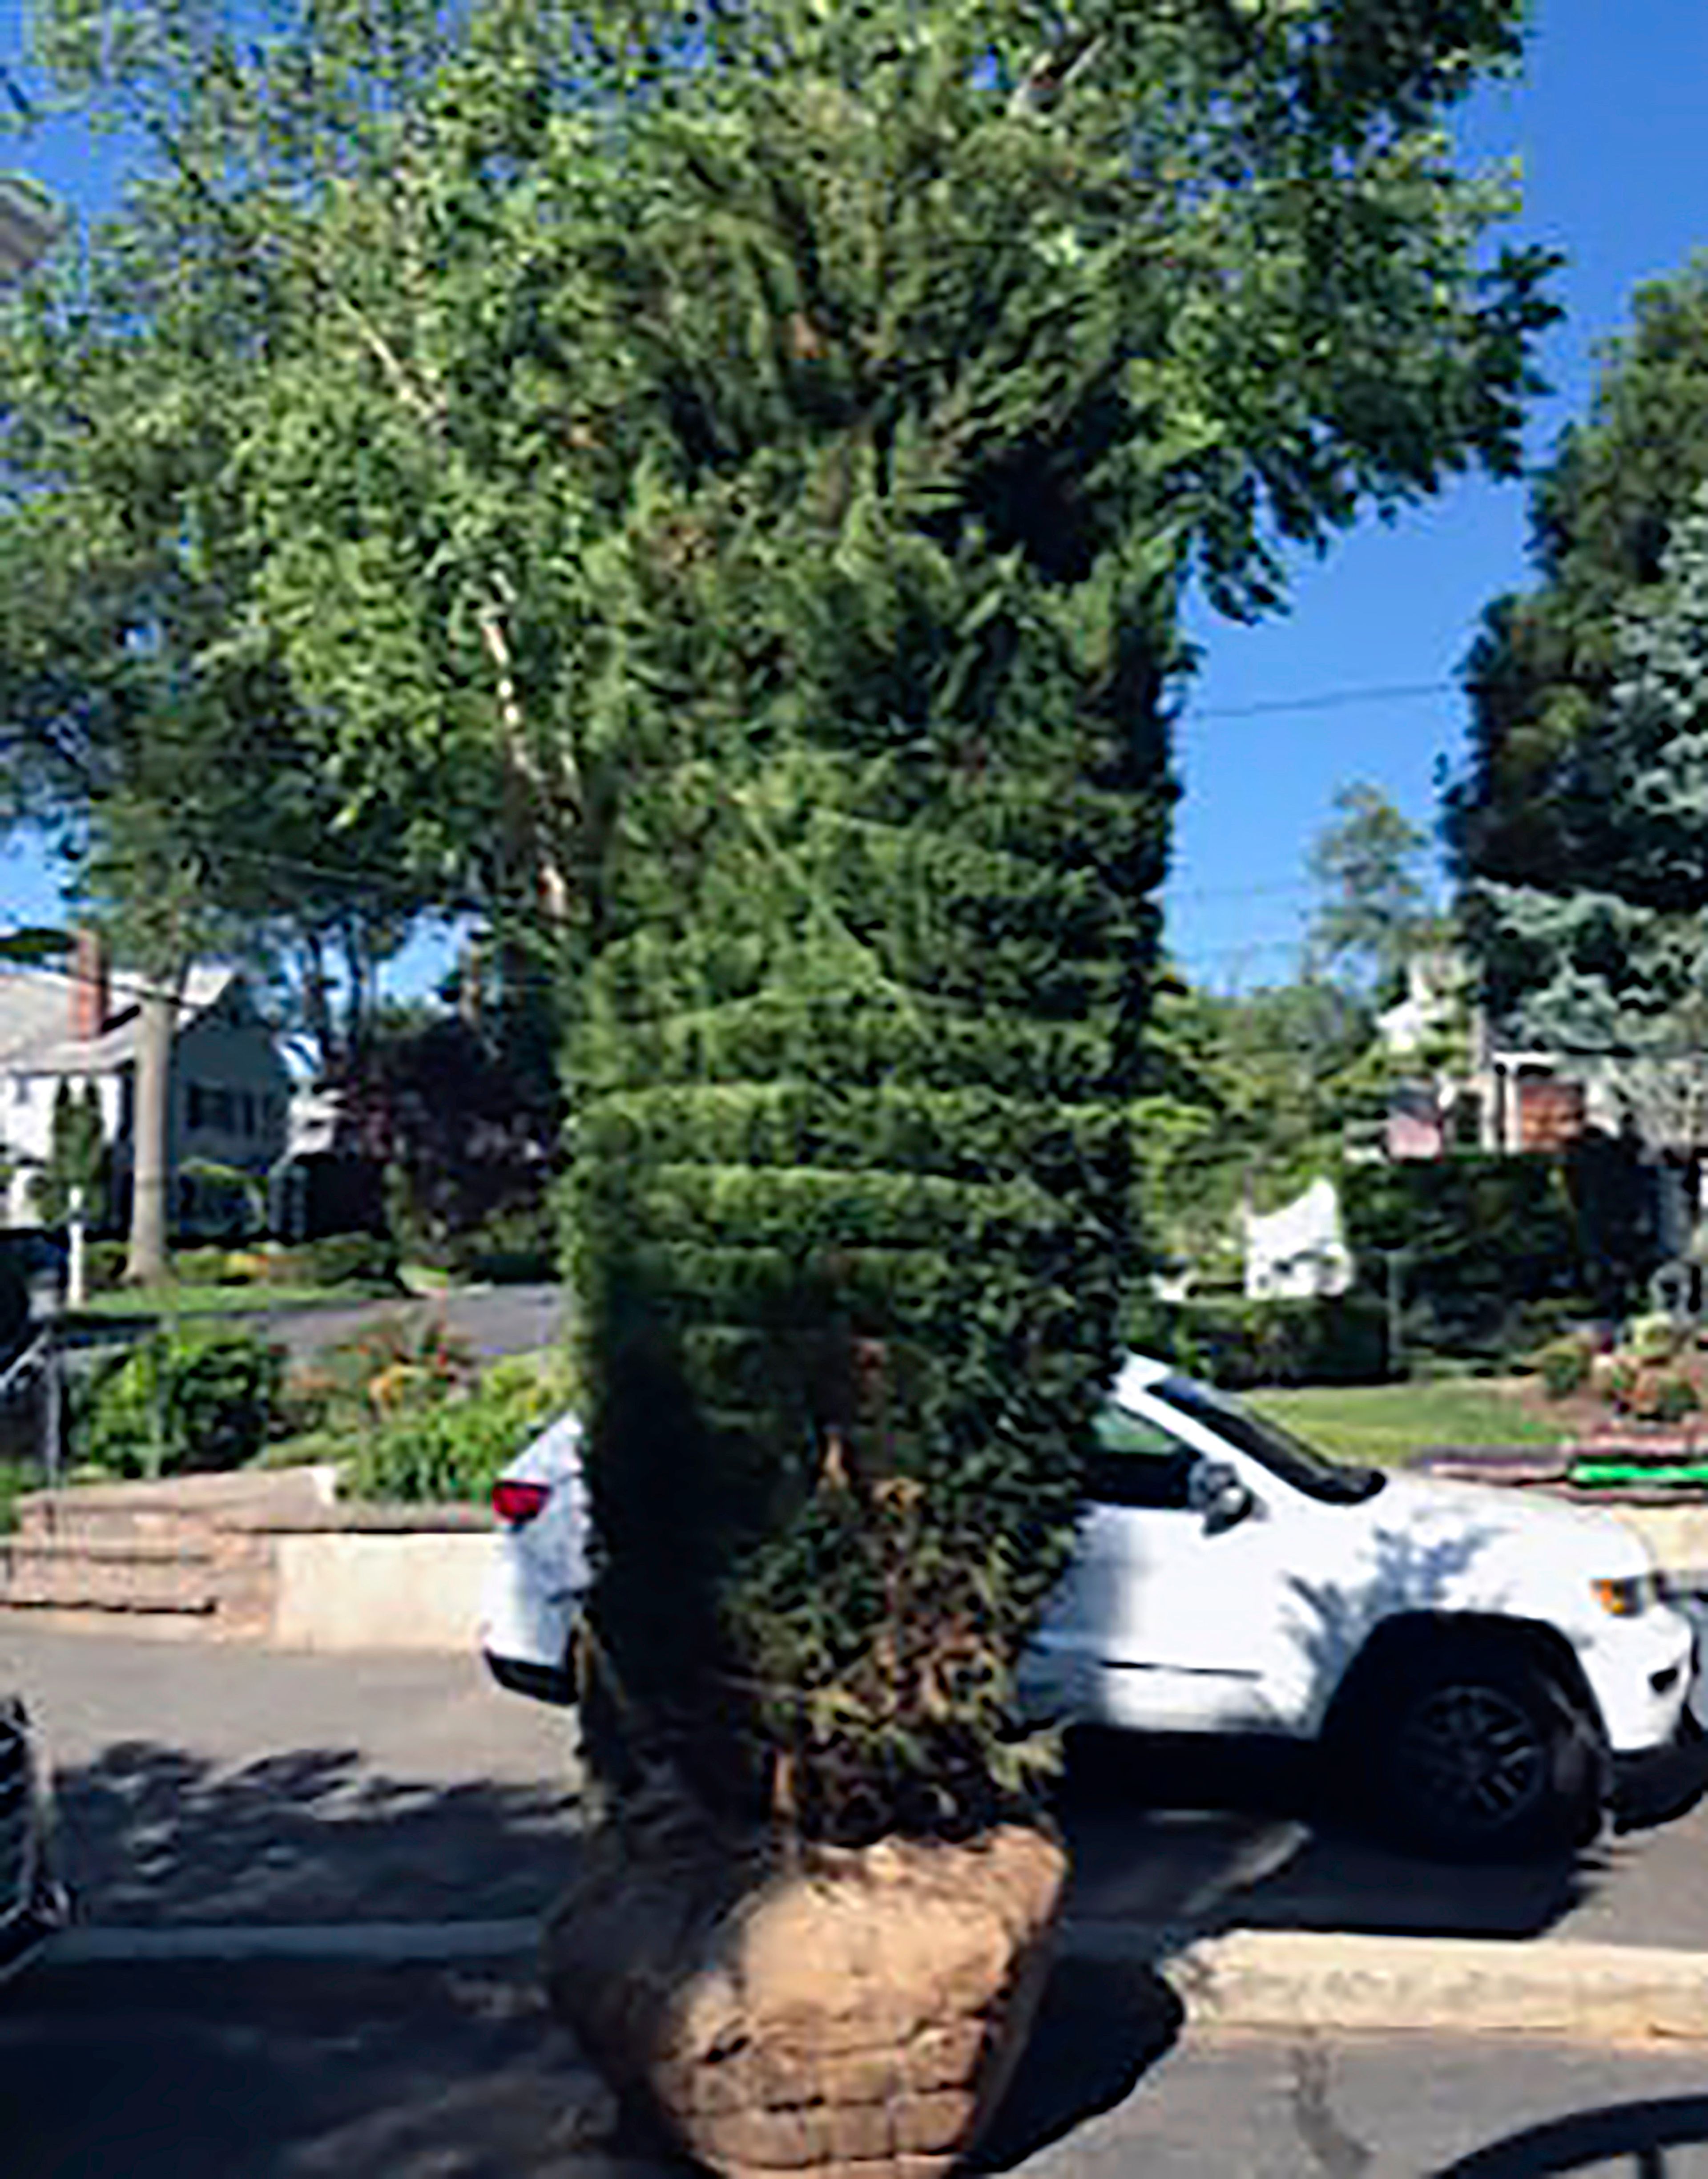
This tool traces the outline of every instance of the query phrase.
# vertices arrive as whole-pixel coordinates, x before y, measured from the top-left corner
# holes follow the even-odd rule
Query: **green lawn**
[[[1531,1411],[1510,1391],[1490,1380],[1467,1379],[1375,1386],[1324,1387],[1263,1391],[1247,1395],[1249,1403],[1328,1454],[1352,1461],[1386,1466],[1399,1465],[1416,1452],[1429,1446],[1551,1446],[1567,1433]]]
[[[117,1318],[197,1315],[240,1315],[300,1306],[353,1304],[379,1298],[404,1303],[408,1296],[357,1285],[331,1287],[281,1282],[251,1286],[184,1284],[167,1291],[123,1288],[92,1296],[85,1305],[85,1315]]]

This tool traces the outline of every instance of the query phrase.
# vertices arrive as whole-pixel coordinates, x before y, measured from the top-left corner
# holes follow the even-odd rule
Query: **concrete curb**
[[[1549,1940],[1519,1941],[1246,1929],[1207,1938],[1184,1929],[1117,1920],[1074,1919],[1063,1926],[1059,1948],[1065,1957],[1149,1967],[1169,1981],[1197,2028],[1257,2032],[1524,2035],[1588,2042],[1708,2044],[1708,1954]],[[57,1966],[284,1962],[370,1964],[446,1963],[535,1957],[541,1924],[531,1917],[487,1921],[71,1928],[51,1940],[42,1957]]]
[[[1066,1956],[1152,1966],[1171,1983],[1196,2025],[1212,2028],[1393,2034],[1515,2034],[1600,2043],[1668,2042],[1708,2043],[1708,1954],[1551,1940],[1512,1941],[1248,1929],[1207,1938],[1134,1923],[1077,1921],[1065,1926],[1061,1943]]]

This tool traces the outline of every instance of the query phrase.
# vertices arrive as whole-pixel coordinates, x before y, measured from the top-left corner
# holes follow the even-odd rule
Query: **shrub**
[[[216,1161],[194,1159],[184,1161],[178,1172],[180,1229],[188,1234],[234,1243],[260,1228],[266,1221],[265,1183],[253,1174]]]
[[[1678,1371],[1654,1367],[1634,1366],[1622,1381],[1618,1405],[1634,1420],[1662,1424],[1676,1422],[1700,1409],[1700,1398],[1692,1380]]]
[[[1595,1356],[1594,1344],[1586,1335],[1574,1334],[1555,1339],[1536,1351],[1531,1359],[1531,1365],[1541,1376],[1548,1397],[1563,1400],[1582,1391],[1590,1384]]]
[[[176,1250],[172,1258],[172,1268],[174,1277],[183,1283],[194,1285],[219,1285],[228,1281],[229,1253],[222,1246],[206,1245]]]
[[[447,1398],[391,1417],[358,1441],[348,1480],[356,1495],[370,1499],[406,1502],[441,1502],[483,1499],[500,1472],[563,1404],[561,1387],[524,1364],[495,1365],[479,1385]]]
[[[398,1251],[390,1238],[366,1233],[352,1232],[327,1236],[298,1246],[293,1254],[304,1277],[311,1283],[334,1287],[350,1286],[394,1292],[400,1288]]]
[[[123,1241],[101,1240],[86,1243],[85,1263],[87,1289],[92,1294],[115,1291],[121,1284],[128,1256],[128,1246]]]
[[[378,1414],[405,1406],[423,1406],[466,1390],[475,1381],[476,1370],[470,1349],[433,1316],[401,1313],[381,1318],[350,1339],[320,1353],[313,1361],[290,1372],[284,1394],[285,1425],[293,1432],[322,1429],[351,1431],[369,1429]]]
[[[227,1468],[241,1465],[259,1452],[277,1419],[283,1370],[282,1353],[244,1329],[221,1326],[155,1333],[96,1375],[82,1417],[76,1457],[128,1475]]]
[[[786,709],[758,719],[745,689],[638,715],[621,826],[615,827],[572,1057],[574,1277],[589,1375],[588,1474],[603,1555],[592,1611],[638,1726],[722,1812],[769,1812],[821,1838],[977,1829],[1021,1798],[1049,1749],[1018,1723],[1012,1671],[1072,1551],[1083,1463],[1118,1353],[1130,1199],[1130,1100],[1156,921],[1145,900],[1169,793],[1158,738],[1087,682],[1060,605],[1021,586],[999,604],[992,561],[901,537],[875,497],[857,558],[874,589],[860,597],[851,556],[803,533],[790,555],[798,624],[818,631],[796,659]],[[748,576],[713,553],[694,573],[693,640],[724,656],[724,627],[752,607]],[[966,701],[931,708],[936,645],[966,615]]]
[[[550,1202],[543,1197],[539,1202],[514,1206],[492,1215],[473,1231],[454,1237],[446,1249],[450,1264],[461,1276],[500,1284],[548,1282],[557,1276],[561,1247],[558,1223]]]
[[[1262,1301],[1237,1296],[1150,1309],[1130,1322],[1133,1343],[1230,1391],[1268,1385],[1376,1383],[1387,1375],[1387,1334],[1385,1306],[1373,1297],[1356,1293],[1336,1298]]]
[[[1625,1347],[1639,1364],[1656,1364],[1669,1361],[1679,1352],[1683,1336],[1672,1318],[1665,1313],[1650,1313],[1634,1319],[1628,1330]]]

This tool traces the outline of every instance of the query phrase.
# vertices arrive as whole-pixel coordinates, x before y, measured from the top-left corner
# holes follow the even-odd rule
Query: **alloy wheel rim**
[[[1498,1688],[1471,1683],[1440,1688],[1420,1703],[1407,1718],[1399,1736],[1396,1750],[1402,1787],[1443,1810],[1461,1827],[1491,1833],[1517,1820],[1532,1807],[1546,1787],[1547,1753],[1543,1737],[1528,1710]]]

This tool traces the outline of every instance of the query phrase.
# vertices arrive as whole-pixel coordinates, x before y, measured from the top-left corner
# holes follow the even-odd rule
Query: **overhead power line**
[[[1199,720],[1238,720],[1348,707],[1367,703],[1416,700],[1446,694],[1462,693],[1462,683],[1452,679],[1346,689],[1294,697],[1262,700],[1238,705],[1209,706],[1198,709],[1187,705],[1181,713],[1183,722]]]

